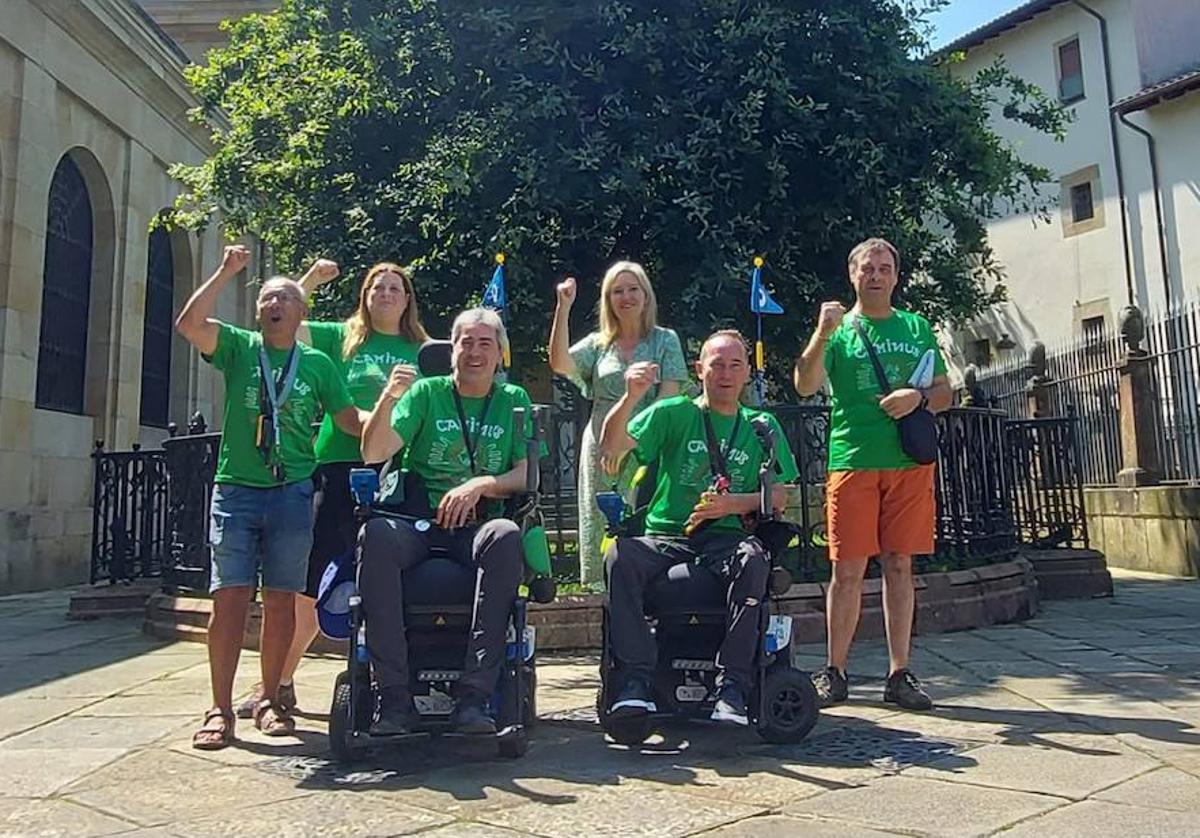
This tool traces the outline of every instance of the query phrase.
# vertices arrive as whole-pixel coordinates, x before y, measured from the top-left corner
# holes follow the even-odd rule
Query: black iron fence
[[[94,469],[92,540],[90,582],[126,582],[136,578],[152,578],[161,575],[165,546],[169,540],[167,509],[168,476],[163,450],[142,450],[139,445],[126,452],[106,452],[98,442],[92,456]]]
[[[1122,467],[1121,424],[1133,418],[1123,416],[1119,396],[1121,370],[1131,350],[1144,356],[1152,386],[1147,396],[1154,416],[1153,433],[1164,482],[1200,483],[1200,302],[1195,302],[1143,320],[1139,311],[1134,327],[1124,335],[1108,327],[1047,349],[1036,345],[1027,359],[1014,359],[990,367],[977,379],[977,389],[986,402],[1001,408],[1012,418],[1031,419],[1030,395],[1036,388],[1045,394],[1047,415],[1065,417],[1074,410],[1078,467],[1085,485],[1113,486]],[[1146,348],[1141,350],[1143,328]]]
[[[940,458],[936,485],[937,521],[935,554],[918,558],[918,570],[960,569],[1010,558],[1019,543],[1041,546],[1087,544],[1075,418],[1007,420],[1002,409],[954,408],[940,415]],[[199,432],[166,439],[162,450],[97,455],[97,533],[111,532],[114,518],[151,522],[132,530],[122,555],[143,557],[118,567],[130,568],[128,575],[161,576],[170,590],[207,590],[209,566],[207,539],[208,514],[220,434]],[[783,560],[799,582],[828,579],[825,503],[826,456],[829,430],[829,408],[821,403],[774,407],[800,468],[787,516],[798,525],[799,535]],[[577,560],[578,504],[576,481],[580,442],[588,415],[585,402],[568,395],[549,408],[548,433],[549,455],[543,462],[544,514],[556,565],[566,577]],[[113,564],[113,537],[96,541],[93,552],[93,579],[102,579]]]

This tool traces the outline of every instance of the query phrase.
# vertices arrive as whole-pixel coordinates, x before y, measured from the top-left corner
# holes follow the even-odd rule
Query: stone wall
[[[5,0],[0,5],[0,594],[86,581],[89,567],[93,442],[99,440],[111,449],[127,449],[135,442],[161,439],[165,431],[139,426],[142,352],[150,222],[160,210],[171,206],[180,189],[166,172],[173,161],[201,161],[207,152],[209,130],[189,122],[186,111],[197,103],[183,83],[181,54],[130,0]],[[67,155],[78,166],[86,184],[93,217],[93,242],[84,411],[77,414],[35,408],[50,183],[59,164]],[[179,339],[172,348],[171,418],[179,423],[197,408],[213,420],[221,383]],[[221,245],[217,230],[200,234],[172,233],[176,308],[218,263]],[[244,288],[221,302],[220,317],[245,323],[250,305]]]
[[[1131,488],[1085,488],[1085,501],[1091,545],[1105,555],[1109,566],[1188,577],[1200,577],[1200,487],[1168,486]]]

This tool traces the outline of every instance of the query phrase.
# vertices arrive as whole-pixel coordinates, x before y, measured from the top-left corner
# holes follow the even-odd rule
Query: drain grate
[[[772,747],[771,752],[800,762],[841,766],[870,766],[888,772],[897,772],[913,766],[923,765],[960,755],[979,744],[941,738],[928,738],[914,732],[870,727],[845,726],[811,738],[797,745]]]

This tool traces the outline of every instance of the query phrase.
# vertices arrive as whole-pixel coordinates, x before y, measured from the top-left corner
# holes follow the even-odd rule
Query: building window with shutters
[[[1074,37],[1070,40],[1057,44],[1056,49],[1056,64],[1058,88],[1058,98],[1062,104],[1070,104],[1085,98],[1080,45],[1078,37]]]
[[[56,169],[50,186],[46,233],[36,385],[36,408],[80,414],[84,413],[93,246],[93,206],[83,175],[71,157],[64,156]]]
[[[165,428],[169,420],[172,341],[173,337],[174,264],[170,235],[165,229],[159,228],[152,232],[149,239],[146,294],[143,330],[140,409],[140,421],[142,425]]]
[[[1102,228],[1105,222],[1099,167],[1094,165],[1073,172],[1061,178],[1060,183],[1061,194],[1060,205],[1060,212],[1064,239]]]

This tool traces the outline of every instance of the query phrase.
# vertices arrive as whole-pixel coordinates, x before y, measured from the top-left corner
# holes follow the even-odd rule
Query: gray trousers
[[[477,527],[446,531],[435,525],[425,532],[418,532],[410,522],[376,517],[363,527],[358,537],[359,589],[367,622],[367,645],[373,662],[376,680],[380,688],[409,687],[409,674],[407,640],[403,604],[402,572],[428,559],[432,545],[446,547],[450,560],[477,567],[473,614],[462,678],[457,684],[457,696],[487,697],[494,691],[504,658],[508,619],[523,573],[523,552],[520,530],[512,520],[494,519]]]
[[[769,581],[770,565],[768,553],[757,538],[741,533],[704,532],[692,539],[652,537],[618,538],[606,554],[609,597],[609,631],[614,658],[622,672],[651,680],[656,665],[657,647],[644,613],[644,594],[647,586],[678,563],[697,564],[704,571],[714,573],[728,584],[726,636],[716,657],[720,684],[732,679],[749,689],[753,684],[753,667],[758,645],[760,612]]]

